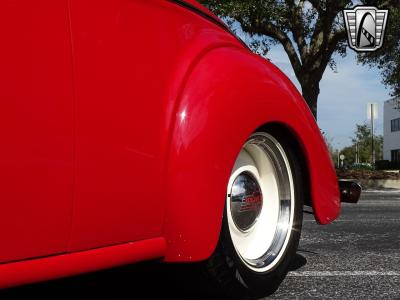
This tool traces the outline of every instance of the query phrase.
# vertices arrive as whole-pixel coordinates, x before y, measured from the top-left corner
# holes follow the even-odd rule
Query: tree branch
[[[339,38],[340,39],[345,32],[339,31],[340,35],[332,38],[330,32],[332,29],[335,19],[342,9],[344,9],[349,2],[349,0],[340,0],[332,3],[335,3],[330,5],[328,10],[319,12],[318,18],[316,22],[315,28],[311,39],[310,46],[310,55],[315,59],[322,53],[327,54],[326,50],[332,46],[335,46],[337,43],[336,39]],[[336,41],[336,44],[332,43]]]
[[[267,23],[254,25],[246,24],[242,19],[238,18],[238,21],[242,24],[242,29],[246,32],[254,33],[268,36],[277,40],[281,43],[284,49],[287,54],[292,65],[295,73],[297,77],[301,76],[302,65],[297,54],[292,42],[285,32],[281,30],[277,27],[271,23]]]
[[[313,7],[319,12],[322,11],[321,5],[321,1],[319,0],[308,0],[308,2],[310,2]]]
[[[343,27],[342,29],[331,34],[328,40],[328,46],[327,44],[328,51],[332,54],[336,47],[339,42],[346,39],[347,37],[347,33],[345,29]]]
[[[290,24],[290,29],[292,32],[295,41],[297,45],[301,60],[303,64],[306,62],[307,56],[307,52],[308,48],[305,42],[304,35],[304,25],[302,17],[303,15],[303,9],[304,1],[300,0],[297,6],[293,0],[285,0],[285,1],[289,8],[291,21]]]
[[[317,75],[317,76],[322,78],[323,73],[325,70],[327,65],[333,54],[337,48],[339,42],[346,39],[347,34],[344,28],[342,30],[334,32],[335,33],[330,34],[326,47],[319,50],[315,55],[314,70]]]

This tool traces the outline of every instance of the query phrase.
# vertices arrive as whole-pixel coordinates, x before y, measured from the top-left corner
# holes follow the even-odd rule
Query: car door
[[[71,220],[73,172],[73,114],[71,52],[68,27],[67,0],[56,1],[48,0],[31,1],[27,0],[1,0],[0,5],[0,206],[0,262],[17,260],[65,252]]]
[[[162,87],[165,86],[165,71],[157,67],[165,63],[160,54],[160,39],[166,39],[159,32],[154,23],[155,11],[160,1],[91,1],[71,0],[71,21],[77,101],[76,180],[71,247],[69,251],[75,251],[160,236],[163,222],[163,200],[160,188],[162,181],[162,146],[160,140],[163,111],[162,102],[164,96]]]

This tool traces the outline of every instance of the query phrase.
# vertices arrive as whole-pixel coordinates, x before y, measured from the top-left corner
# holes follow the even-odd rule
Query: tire
[[[214,253],[206,263],[207,271],[222,292],[229,297],[235,299],[254,299],[274,293],[287,274],[298,247],[302,226],[304,194],[302,188],[302,175],[299,160],[289,140],[277,130],[270,130],[265,132],[257,132],[250,137],[243,147],[234,165],[228,185],[222,226],[219,243]]]

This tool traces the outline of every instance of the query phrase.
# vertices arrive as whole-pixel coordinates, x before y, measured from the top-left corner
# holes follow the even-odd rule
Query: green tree
[[[359,163],[364,163],[371,162],[372,154],[372,148],[371,131],[370,127],[366,124],[356,124],[356,129],[353,136],[352,141],[352,145],[344,148],[341,150],[341,154],[345,155],[345,164],[352,164],[356,162],[356,153],[358,152]],[[374,143],[375,159],[378,160],[382,159],[383,155],[383,135],[375,135],[374,138]]]
[[[354,145],[350,145],[352,146],[348,146],[342,149],[342,150],[339,152],[345,156],[344,163],[346,165],[351,165],[355,163],[356,161],[356,151]]]
[[[391,88],[391,96],[400,96],[400,2],[397,0],[387,1],[389,0],[376,0],[374,1],[368,1],[368,3],[382,9],[388,9],[389,11],[386,30],[382,48],[381,48],[374,52],[359,53],[358,57],[359,61],[365,64],[378,67],[381,71],[382,75],[382,82],[386,85]],[[398,100],[398,106],[400,110],[400,100]]]

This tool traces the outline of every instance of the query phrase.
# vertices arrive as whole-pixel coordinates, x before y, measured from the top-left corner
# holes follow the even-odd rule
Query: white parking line
[[[384,193],[393,194],[391,193],[397,194],[395,193],[400,193],[400,190],[396,189],[392,190],[364,190],[363,193],[379,193],[386,194]]]
[[[289,272],[287,276],[292,277],[324,277],[345,276],[400,276],[400,271],[382,271],[384,272],[378,271],[291,271],[293,272]]]
[[[369,222],[367,223],[374,222],[391,222],[396,221],[394,222],[399,222],[400,220],[399,218],[393,218],[389,219],[385,218],[371,218],[367,219],[367,218],[365,219],[337,219],[332,222],[332,223],[345,222]],[[306,219],[308,220],[303,220],[303,222],[312,222],[316,223],[316,221],[312,219]]]

